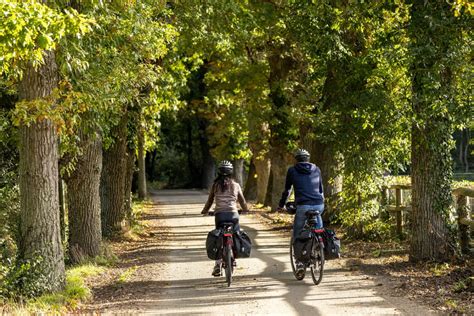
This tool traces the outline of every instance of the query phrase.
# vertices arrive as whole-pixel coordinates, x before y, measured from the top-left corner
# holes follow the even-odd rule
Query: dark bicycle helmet
[[[309,161],[310,154],[309,153],[307,150],[301,148],[297,150],[294,155],[295,159],[299,162],[302,162]]]
[[[228,161],[226,160],[224,160],[220,162],[218,168],[218,174],[223,175],[231,175],[233,172],[233,168],[232,164]]]

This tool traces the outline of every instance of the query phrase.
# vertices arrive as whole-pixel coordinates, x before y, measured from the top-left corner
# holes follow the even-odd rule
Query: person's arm
[[[201,210],[201,214],[207,214],[212,205],[214,201],[215,187],[215,185],[214,184],[211,188],[208,199],[202,211]]]
[[[285,187],[283,192],[282,193],[281,198],[279,204],[279,208],[283,208],[284,207],[291,192],[292,183],[291,178],[290,169],[288,169],[285,182]]]
[[[239,184],[237,182],[236,184],[238,187],[238,192],[237,196],[239,203],[242,208],[242,211],[247,212],[249,211],[246,201],[241,188]]]

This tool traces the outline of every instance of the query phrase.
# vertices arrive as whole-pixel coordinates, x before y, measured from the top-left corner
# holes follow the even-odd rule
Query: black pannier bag
[[[222,235],[223,233],[221,229],[214,229],[209,232],[206,241],[206,246],[207,254],[208,258],[212,260],[216,260],[221,258],[222,244],[223,240]]]
[[[311,231],[309,230],[302,230],[296,237],[296,238],[293,243],[293,249],[296,260],[300,261],[301,262],[306,262],[310,260],[312,249],[312,244],[313,240],[311,237]]]
[[[237,231],[233,233],[234,249],[234,253],[237,259],[238,258],[246,258],[250,257],[251,250],[252,244],[251,240],[247,233],[243,231]]]
[[[324,248],[325,258],[327,260],[336,259],[340,258],[340,241],[333,230],[325,228],[324,227],[325,232],[323,237],[325,249]]]

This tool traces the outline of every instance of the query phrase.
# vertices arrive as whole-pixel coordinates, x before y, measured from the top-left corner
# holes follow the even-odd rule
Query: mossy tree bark
[[[206,189],[210,189],[212,186],[214,181],[216,170],[216,163],[210,151],[211,149],[209,145],[209,140],[207,134],[207,127],[209,123],[206,119],[199,119],[199,141],[201,146],[201,150],[203,162],[203,166],[201,178],[201,184],[202,188]]]
[[[19,170],[20,204],[20,229],[19,252],[20,257],[26,259],[42,258],[40,265],[43,286],[47,290],[59,290],[63,288],[65,283],[65,271],[63,250],[61,240],[58,180],[58,138],[56,125],[50,118],[38,118],[29,125],[20,126],[19,148],[20,156]],[[44,54],[44,64],[35,70],[31,65],[26,68],[19,86],[19,100],[32,101],[47,98],[58,85],[58,71],[54,52],[49,51]]]
[[[100,182],[102,167],[102,143],[101,136],[97,133],[90,134],[82,132],[79,134],[80,140],[79,146],[82,150],[82,154],[77,159],[75,169],[69,177],[66,177],[69,222],[69,249],[70,257],[73,263],[79,263],[85,259],[95,257],[100,255],[102,234],[101,229],[101,217]]]
[[[270,169],[271,165],[270,160],[266,156],[261,158],[256,158],[254,161],[257,177],[256,181],[257,181],[256,193],[257,197],[257,202],[263,204],[265,201],[265,197],[267,192],[270,175]]]
[[[133,217],[132,191],[133,175],[135,171],[135,165],[136,159],[135,150],[132,148],[127,148],[126,169],[124,191],[125,216],[129,225]]]
[[[113,130],[113,135],[115,135],[115,141],[108,149],[103,152],[103,165],[101,177],[100,189],[101,197],[101,213],[102,233],[104,237],[110,237],[122,230],[122,223],[125,217],[125,188],[127,172],[127,128],[128,116],[124,115],[119,124]]]
[[[255,166],[254,162],[254,158],[252,158],[250,164],[249,168],[249,172],[243,193],[247,201],[255,201],[257,197],[257,175]]]
[[[264,144],[268,137],[269,133],[269,128],[267,124],[255,119],[249,119],[249,130],[257,132],[251,133],[249,137],[249,146],[253,155],[252,162],[254,164],[256,175],[256,202],[264,204],[265,202],[265,198],[267,190],[270,173],[270,160]]]
[[[275,46],[270,48],[270,52],[268,59],[270,70],[268,81],[270,90],[269,97],[272,103],[272,109],[273,117],[270,121],[270,152],[272,178],[271,207],[274,212],[277,209],[285,183],[286,173],[289,159],[288,155],[287,144],[292,137],[289,131],[292,125],[285,111],[289,105],[289,101],[283,90],[283,84],[290,72],[295,66],[295,60],[289,56],[284,56],[283,51],[287,50],[287,47]]]
[[[412,226],[410,248],[410,260],[415,261],[435,260],[444,261],[451,257],[453,250],[448,229],[449,208],[452,204],[451,184],[452,176],[452,122],[458,110],[453,95],[456,91],[451,68],[459,57],[453,44],[460,39],[461,26],[458,19],[454,15],[450,4],[442,0],[426,2],[411,1],[409,33],[411,40],[410,53],[412,57],[411,73],[412,87],[412,109],[415,119],[412,125],[412,146],[411,150],[412,174]]]
[[[244,159],[236,159],[233,161],[234,173],[234,177],[236,181],[240,185],[242,189],[244,189],[244,185],[243,181],[244,175]]]
[[[144,129],[140,128],[138,132],[138,158],[137,156],[138,162],[138,199],[145,199],[147,196],[146,169],[145,171],[145,155],[146,157],[145,148],[145,140]]]
[[[449,240],[447,222],[447,213],[452,202],[450,182],[451,169],[449,143],[451,139],[450,134],[440,127],[447,122],[439,121],[431,121],[424,129],[413,125],[412,132],[412,229],[410,248],[410,259],[414,261],[435,260],[445,261],[450,257],[451,250],[449,246]],[[432,144],[433,139],[445,145],[437,147]]]

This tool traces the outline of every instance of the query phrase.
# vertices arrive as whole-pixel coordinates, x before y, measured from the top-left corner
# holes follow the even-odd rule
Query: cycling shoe
[[[305,265],[302,263],[297,263],[296,268],[296,277],[298,280],[302,280],[304,278],[305,274]]]
[[[212,273],[212,276],[217,277],[221,276],[221,269],[220,265],[215,265]]]

